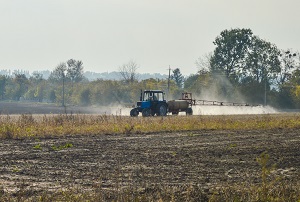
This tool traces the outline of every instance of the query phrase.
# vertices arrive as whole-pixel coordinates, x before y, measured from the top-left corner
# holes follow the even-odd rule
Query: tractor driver
[[[149,96],[148,100],[151,101],[157,101],[158,100],[156,96],[154,94],[153,96]]]

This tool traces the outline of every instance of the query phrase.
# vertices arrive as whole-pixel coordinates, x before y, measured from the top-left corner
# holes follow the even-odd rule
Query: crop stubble
[[[179,186],[189,184],[196,185],[208,191],[230,184],[248,184],[260,182],[261,168],[256,160],[264,151],[270,155],[269,165],[276,164],[272,174],[287,180],[291,183],[297,183],[300,179],[299,173],[300,165],[299,159],[300,155],[299,145],[300,141],[300,135],[297,129],[288,129],[255,130],[204,130],[181,132],[159,132],[143,134],[72,135],[59,137],[51,137],[35,139],[2,139],[0,145],[0,185],[8,192],[15,192],[21,189],[26,189],[40,191],[54,191],[76,187],[82,190],[91,190],[95,188],[112,189],[130,187],[137,187],[141,188],[153,185]],[[65,145],[72,145],[69,147],[62,147]]]

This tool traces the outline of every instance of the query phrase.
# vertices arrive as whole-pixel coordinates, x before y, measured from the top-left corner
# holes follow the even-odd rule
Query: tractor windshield
[[[149,91],[145,91],[144,94],[144,101],[163,101],[164,99],[163,92],[157,92]]]

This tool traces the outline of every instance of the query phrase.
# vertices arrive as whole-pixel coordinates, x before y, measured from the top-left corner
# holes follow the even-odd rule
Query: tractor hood
[[[141,100],[140,105],[139,107],[144,108],[150,108],[151,106],[151,105],[150,101],[142,101]]]

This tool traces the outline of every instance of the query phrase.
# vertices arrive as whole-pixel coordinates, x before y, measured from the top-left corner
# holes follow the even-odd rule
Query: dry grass
[[[295,129],[296,128],[300,128],[300,117],[297,113],[292,115],[251,115],[229,116],[177,116],[155,117],[144,118],[140,117],[136,118],[120,116],[96,115],[46,115],[42,116],[24,115],[16,116],[12,117],[8,116],[0,116],[0,138],[27,138],[46,137],[70,135],[83,135],[120,134],[140,133],[163,132],[191,131],[196,130],[251,130],[256,129],[261,130],[287,128]]]

